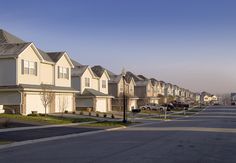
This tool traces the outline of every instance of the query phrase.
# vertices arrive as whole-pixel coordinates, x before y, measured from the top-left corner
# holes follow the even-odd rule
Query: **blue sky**
[[[71,57],[77,60],[82,64],[95,65],[99,64],[117,73],[121,71],[122,67],[135,73],[141,74],[188,88],[194,91],[200,91],[205,90],[214,93],[223,93],[236,91],[236,45],[236,9],[235,11],[236,1],[232,0],[37,0],[1,0],[0,11],[0,27],[14,34],[27,41],[32,41],[40,48],[46,51],[67,51]]]

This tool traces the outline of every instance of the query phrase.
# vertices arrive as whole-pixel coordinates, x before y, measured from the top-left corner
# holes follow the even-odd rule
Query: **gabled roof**
[[[83,66],[83,65],[76,61],[72,59],[71,60],[72,62],[75,67],[82,66]]]
[[[153,86],[154,86],[159,82],[154,78],[152,78],[150,79]]]
[[[110,79],[110,77],[106,69],[99,65],[95,65],[97,66],[93,66],[91,69],[95,75],[99,77],[100,79],[104,73],[107,77],[109,81]]]
[[[127,77],[132,77],[136,83],[136,81],[138,81],[143,80],[131,72],[129,71],[127,71],[126,74]]]
[[[94,66],[91,68],[94,73],[99,77],[101,77],[106,70],[104,69],[106,68],[101,67],[103,66],[97,65],[95,66]]]
[[[148,78],[142,75],[139,75],[137,76],[143,80],[148,80]]]
[[[0,44],[5,43],[24,43],[26,42],[17,37],[13,35],[2,29],[0,29]]]
[[[66,52],[47,52],[48,55],[53,62],[57,62],[64,54]]]
[[[122,78],[122,75],[112,75],[114,76],[110,76],[110,80],[107,82],[112,83],[119,83]]]
[[[8,56],[7,53],[8,55],[10,50],[12,54],[13,51],[15,51],[15,53],[14,55],[19,55],[19,53],[18,52],[22,49],[19,47],[24,45],[22,44],[32,44],[32,42],[26,42],[23,40],[15,36],[4,30],[0,29],[0,44],[8,44],[7,46],[3,47],[1,47],[5,49],[3,50],[2,48],[2,53],[3,53],[3,51],[7,49],[8,49],[8,52],[4,55],[7,56]],[[63,52],[59,52],[49,53],[49,54],[38,48],[36,48],[38,53],[40,54],[43,59],[44,60],[51,63],[55,63],[57,61],[55,61],[59,56]],[[70,63],[70,64],[74,65],[71,63]],[[10,45],[11,44],[13,45]]]
[[[9,56],[16,57],[28,47],[31,43],[13,43],[7,44],[9,43],[3,43],[5,44],[0,44],[0,57]]]
[[[82,94],[82,96],[110,96],[107,94],[105,94],[96,90],[92,89],[85,89]]]
[[[82,76],[83,74],[89,66],[87,65],[84,65],[80,66],[76,66],[76,67],[72,69],[71,74],[71,76]]]

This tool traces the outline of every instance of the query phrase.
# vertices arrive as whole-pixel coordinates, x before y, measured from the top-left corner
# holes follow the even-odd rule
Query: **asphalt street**
[[[174,163],[236,163],[236,108],[230,107],[210,107],[194,116],[172,121],[162,122],[155,122],[148,124],[142,125],[121,130],[105,132],[101,133],[68,139],[59,140],[33,144],[0,150],[0,163],[13,163],[17,162],[28,163],[34,163],[32,162],[42,163],[46,162],[51,163],[53,162],[58,163],[72,163],[76,162],[81,163],[98,163],[110,163],[119,162],[124,163],[128,162],[135,163],[155,163],[159,162]]]

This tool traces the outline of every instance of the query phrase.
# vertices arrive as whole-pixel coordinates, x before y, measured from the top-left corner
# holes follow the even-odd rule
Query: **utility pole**
[[[126,84],[125,79],[125,69],[123,69],[122,72],[123,86],[123,123],[127,123],[126,116],[126,97],[125,90],[126,92],[125,85],[126,87],[125,82]]]

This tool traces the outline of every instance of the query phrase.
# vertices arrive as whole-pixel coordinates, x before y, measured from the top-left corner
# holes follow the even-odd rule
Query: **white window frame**
[[[85,78],[85,87],[90,87],[91,83],[90,82],[90,78],[86,77]]]
[[[64,67],[60,66],[58,66],[58,78],[61,79],[69,79],[69,68]]]
[[[22,74],[30,75],[34,75],[37,76],[37,62],[25,60],[22,60]]]
[[[106,80],[102,80],[102,87],[103,89],[107,88],[107,84]]]

